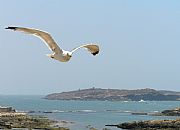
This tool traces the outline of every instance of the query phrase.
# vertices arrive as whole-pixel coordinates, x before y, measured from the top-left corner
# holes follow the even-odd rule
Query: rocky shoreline
[[[111,126],[123,129],[134,130],[180,130],[180,118],[178,118],[174,120],[153,120],[143,121],[139,121],[127,122],[115,125],[105,125],[107,126]],[[165,110],[159,113],[153,114],[151,115],[156,116],[178,116],[176,117],[180,116],[180,108],[174,108],[176,109],[166,110]],[[140,112],[140,114],[138,113],[140,116],[141,114]]]
[[[5,113],[0,113],[0,129],[10,129],[17,128],[19,129],[24,128],[28,129],[51,130],[70,130],[67,128],[60,127],[59,125],[56,125],[61,122],[51,120],[43,116],[31,116],[27,115],[24,113],[11,112],[7,112]]]
[[[180,130],[180,117],[179,119],[173,120],[155,120],[141,121],[127,122],[116,125],[105,125],[108,126],[114,126],[118,128],[132,130]]]

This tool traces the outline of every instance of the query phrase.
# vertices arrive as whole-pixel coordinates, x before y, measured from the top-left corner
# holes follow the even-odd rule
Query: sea
[[[99,130],[103,130],[105,128],[112,130],[122,130],[115,127],[107,127],[104,125],[112,125],[121,123],[125,122],[145,120],[164,119],[175,119],[179,117],[165,116],[161,116],[139,115],[132,115],[132,113],[155,113],[160,112],[167,109],[172,109],[180,107],[180,101],[142,101],[144,100],[138,101],[75,101],[53,100],[49,100],[42,98],[45,96],[40,95],[36,96],[32,95],[25,95],[21,96],[17,95],[0,95],[0,106],[8,106],[12,107],[18,111],[27,112],[31,112],[30,115],[40,115],[45,116],[51,119],[55,120],[71,122],[72,123],[64,123],[62,127],[67,127],[71,130],[88,130],[93,127]]]

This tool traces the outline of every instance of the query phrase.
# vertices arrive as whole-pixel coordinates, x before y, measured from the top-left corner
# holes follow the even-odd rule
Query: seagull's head
[[[69,60],[72,56],[72,52],[68,51],[64,51],[63,54],[64,56],[69,58]]]
[[[54,58],[53,54],[46,54],[47,57],[48,55],[48,57],[53,59]]]
[[[72,56],[72,52],[67,52],[67,55],[70,59]]]

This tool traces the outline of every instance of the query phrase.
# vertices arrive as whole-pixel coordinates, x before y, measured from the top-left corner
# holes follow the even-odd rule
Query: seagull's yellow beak
[[[51,54],[47,54],[45,55],[51,58]]]
[[[53,58],[55,57],[51,54],[46,54],[46,56],[48,56],[49,58]]]

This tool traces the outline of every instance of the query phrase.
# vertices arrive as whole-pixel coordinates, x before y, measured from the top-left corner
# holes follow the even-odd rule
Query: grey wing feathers
[[[56,43],[51,36],[51,35],[46,32],[40,30],[28,28],[18,27],[8,27],[4,29],[12,29],[10,30],[25,32],[25,33],[34,35],[38,37],[44,41],[45,43],[49,48],[51,50],[56,53],[62,53],[62,51]]]
[[[95,55],[99,53],[99,46],[94,44],[85,44],[87,45],[83,45],[74,49],[71,51],[72,53],[79,49],[84,47],[85,48],[92,54],[95,56]]]
[[[87,46],[83,46],[88,49],[88,51],[92,52],[90,53],[93,54],[94,56],[99,53],[99,46],[97,45],[85,45]]]

